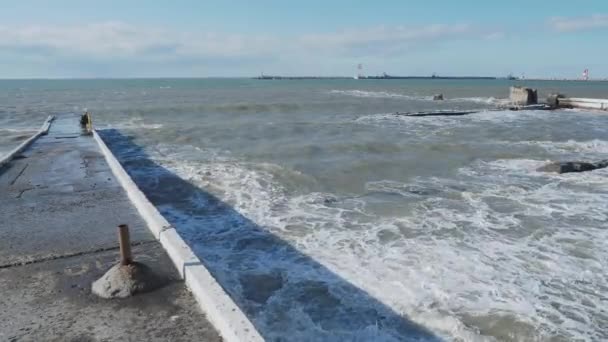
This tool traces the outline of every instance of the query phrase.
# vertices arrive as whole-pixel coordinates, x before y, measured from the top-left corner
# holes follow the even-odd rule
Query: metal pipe
[[[122,224],[118,226],[118,233],[120,250],[121,262],[120,260],[121,265],[127,265],[131,264],[133,260],[131,250],[130,238],[129,233],[129,228],[127,224]]]

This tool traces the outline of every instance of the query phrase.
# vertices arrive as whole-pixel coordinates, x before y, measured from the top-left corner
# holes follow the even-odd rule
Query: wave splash
[[[350,90],[349,90],[332,90],[328,93],[333,94],[364,98],[380,98],[397,99],[421,101],[434,101],[434,97],[432,96],[413,95],[383,91]],[[483,104],[494,105],[505,104],[505,100],[492,97],[459,97],[457,98],[447,98],[442,102],[466,102]]]
[[[277,177],[306,177],[300,173],[272,164],[257,164],[240,162],[216,151],[193,148],[193,152],[207,156],[203,162],[184,160],[183,147],[165,145],[158,148],[155,160],[188,181],[213,193],[232,206],[241,214],[281,238],[389,306],[447,338],[460,338],[466,340],[492,340],[491,336],[500,336],[499,325],[504,324],[518,328],[510,333],[511,338],[523,340],[561,336],[565,338],[601,338],[601,330],[593,318],[600,313],[598,308],[586,305],[598,301],[596,293],[608,285],[608,280],[601,277],[601,266],[606,257],[603,241],[608,241],[608,231],[600,228],[608,219],[608,189],[605,184],[606,171],[576,177],[540,173],[535,171],[544,161],[519,159],[476,162],[460,171],[456,179],[418,177],[410,183],[384,181],[367,183],[366,190],[370,196],[387,192],[418,199],[404,215],[393,217],[378,216],[369,209],[366,197],[342,197],[329,193],[292,194],[282,186]],[[305,326],[306,335],[315,330],[324,339],[323,329],[301,312],[283,307],[294,293],[288,292],[275,294],[276,307],[258,312],[256,320],[269,323],[276,314],[296,315]],[[169,205],[162,208],[165,215],[173,215],[189,222],[193,234],[200,234],[196,227],[205,227],[207,219],[185,215]],[[304,280],[302,271],[288,262],[281,271],[288,279]],[[262,273],[269,266],[258,258],[257,262],[248,266]],[[391,335],[381,331],[373,331],[374,340],[392,340]],[[604,142],[582,143],[587,148],[603,147]],[[328,283],[330,293],[340,293],[337,284]],[[588,221],[585,227],[572,225],[582,217]],[[341,337],[348,338],[370,331],[354,331]],[[228,225],[234,218],[212,217]],[[213,252],[223,254],[221,248]]]

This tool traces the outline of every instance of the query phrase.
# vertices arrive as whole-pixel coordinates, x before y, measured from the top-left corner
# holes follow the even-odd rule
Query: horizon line
[[[0,77],[0,81],[40,80],[121,80],[150,80],[173,79],[258,79],[262,76],[271,78],[274,77],[283,78],[286,80],[291,79],[308,79],[312,80],[317,79],[348,79],[365,81],[367,77],[372,77],[372,80],[381,75],[362,75],[360,79],[357,79],[353,76],[346,76],[332,75],[328,76],[312,75],[295,75],[263,74],[256,76],[149,76],[115,77],[111,76],[105,77],[72,77],[68,76],[50,77],[12,77],[4,78]],[[447,75],[436,75],[436,79],[431,76],[409,75],[404,76],[394,75],[389,75],[395,77],[401,77],[414,79],[442,80],[443,77],[452,78],[469,78],[473,79],[492,78],[496,80],[529,81],[578,81],[585,82],[608,81],[608,77],[604,78],[591,78],[587,80],[579,78],[557,77],[532,77],[509,79],[508,76],[482,76],[460,75],[453,76]],[[392,80],[391,79],[378,79],[376,80]]]

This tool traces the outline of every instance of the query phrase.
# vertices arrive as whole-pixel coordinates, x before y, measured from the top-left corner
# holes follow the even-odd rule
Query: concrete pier
[[[0,289],[0,341],[195,341],[218,341],[222,339],[200,310],[193,296],[187,289],[166,253],[154,237],[118,182],[92,136],[82,135],[77,114],[56,117],[47,135],[40,137],[0,168]],[[130,225],[134,259],[145,263],[167,278],[167,285],[155,291],[120,300],[103,300],[93,295],[90,289],[91,283],[119,260],[116,226],[123,223]]]

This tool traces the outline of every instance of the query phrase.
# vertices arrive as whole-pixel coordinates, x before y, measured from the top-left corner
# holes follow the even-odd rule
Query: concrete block
[[[510,87],[510,99],[513,104],[518,105],[532,105],[538,103],[538,94],[536,89],[527,88],[525,87]]]
[[[547,99],[547,104],[552,108],[558,108],[560,99],[566,98],[565,97],[565,96],[561,94],[551,94]]]

